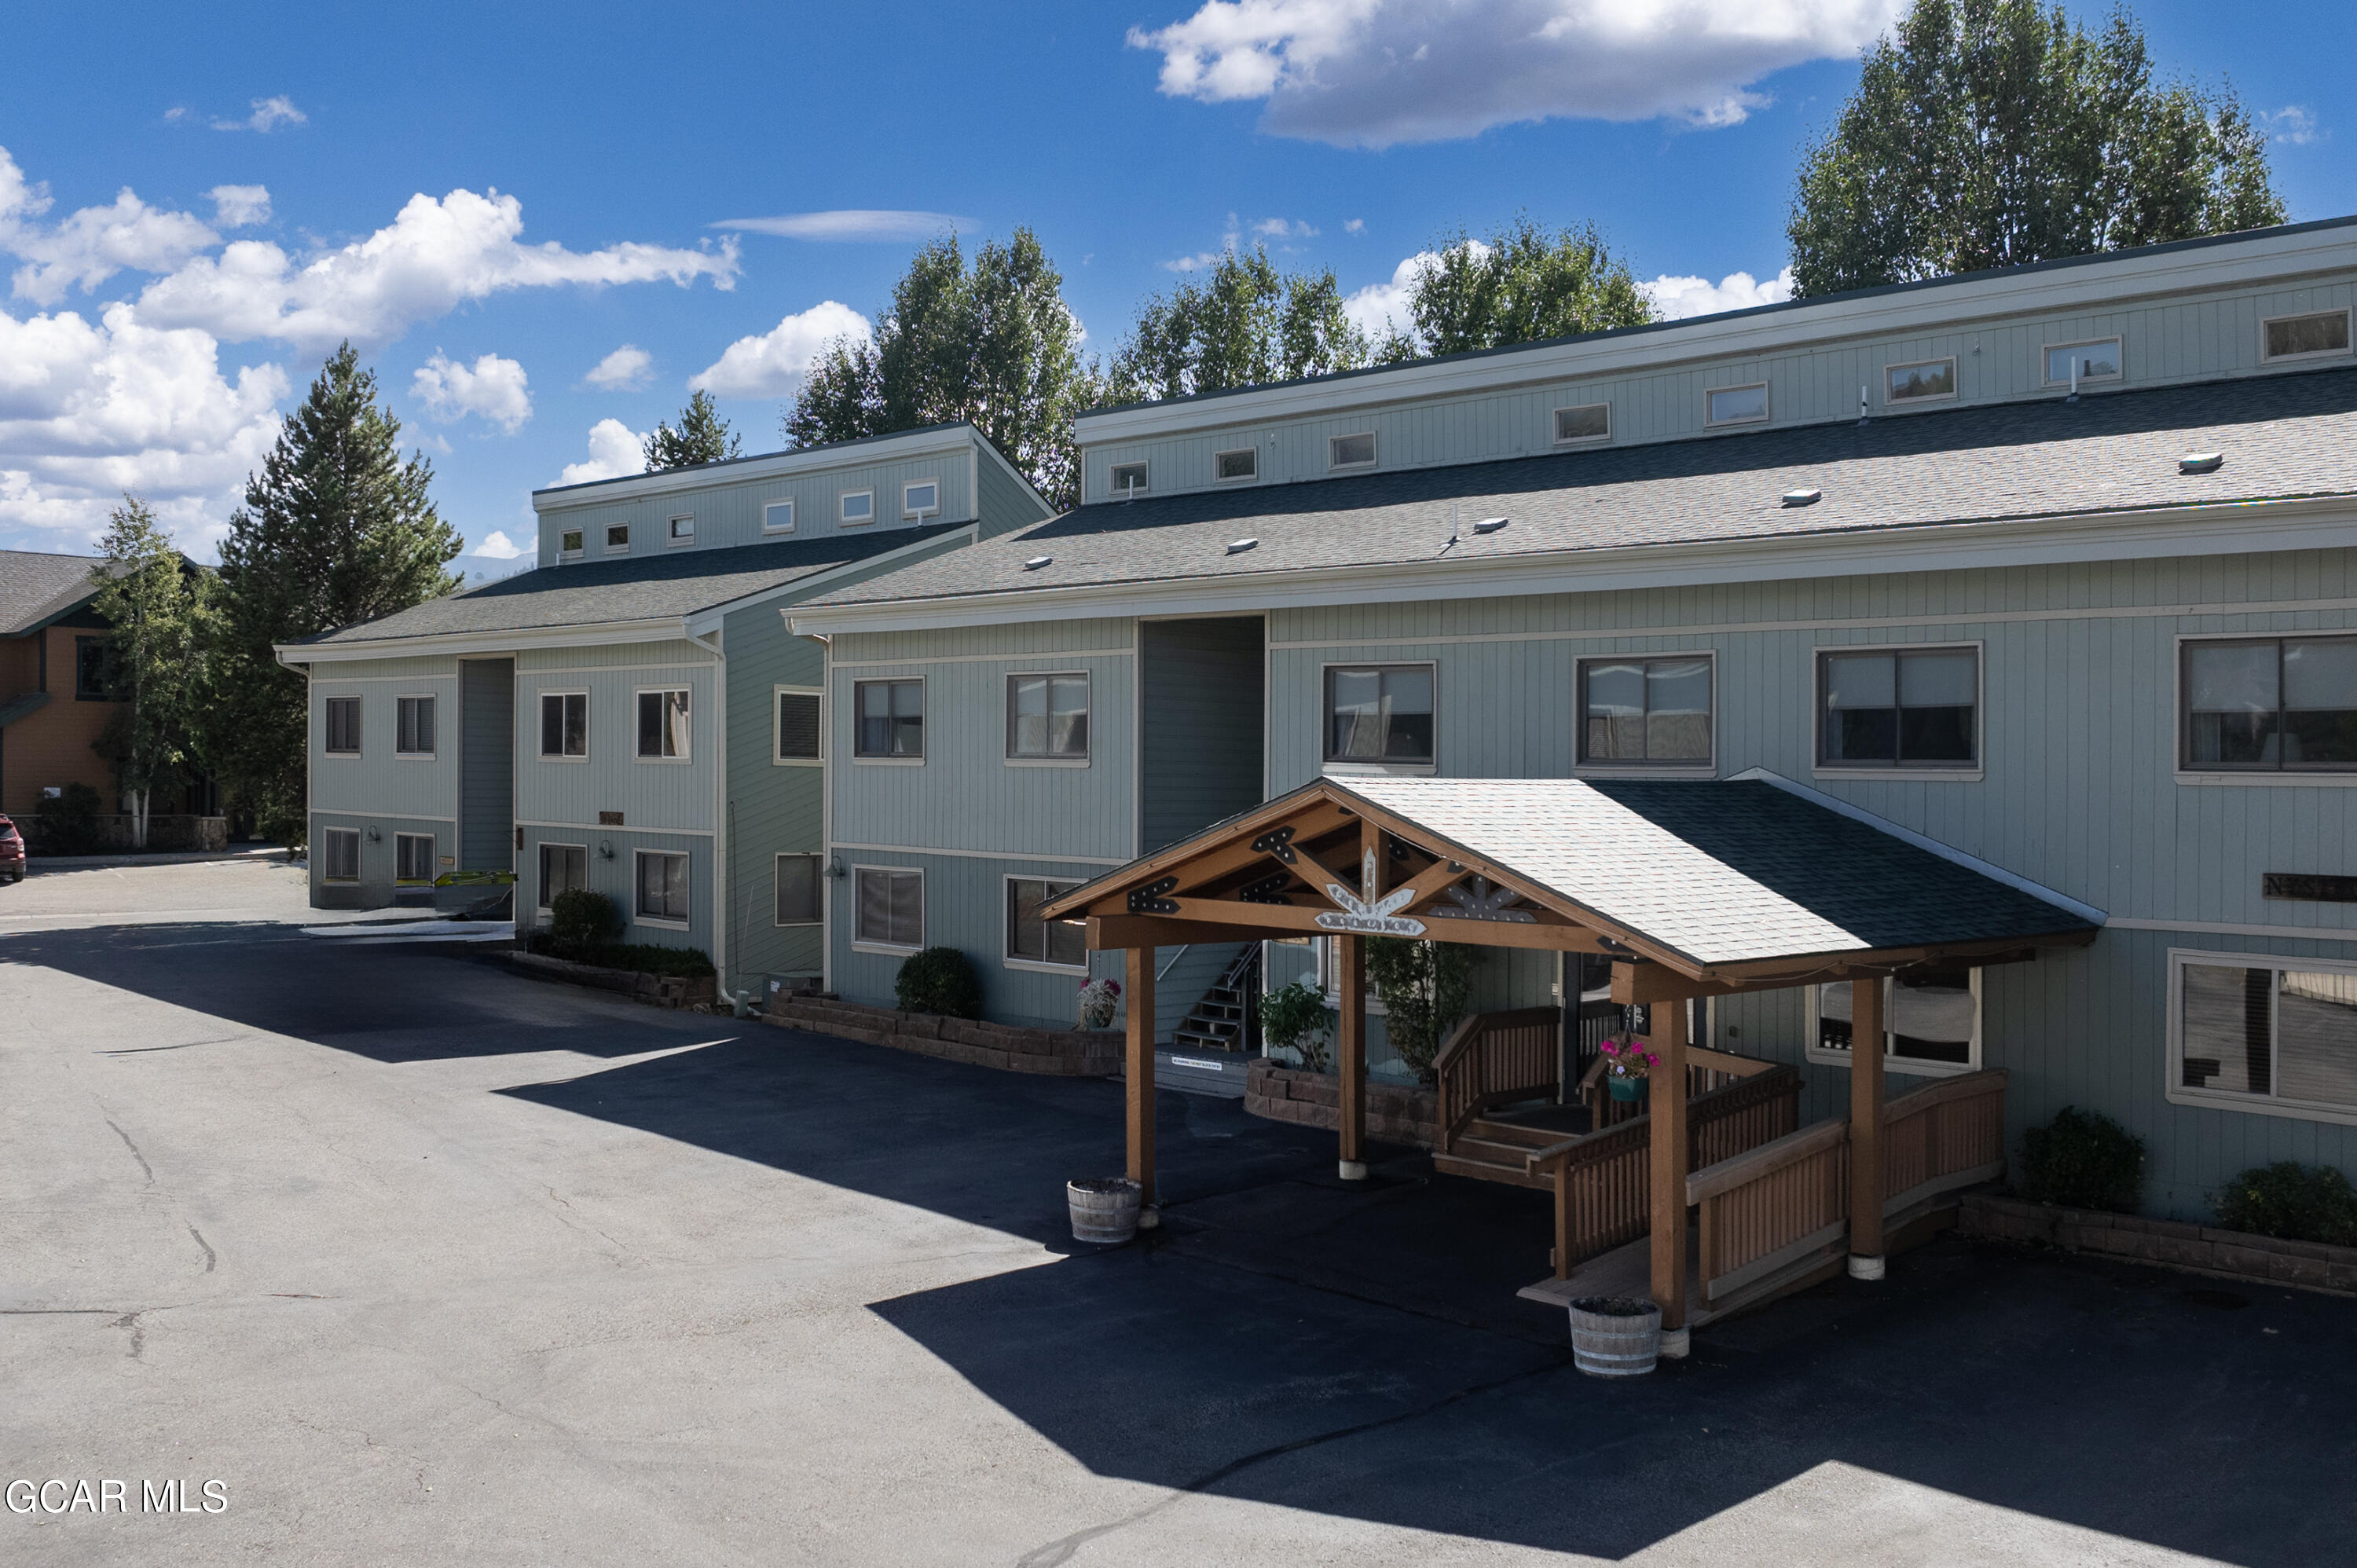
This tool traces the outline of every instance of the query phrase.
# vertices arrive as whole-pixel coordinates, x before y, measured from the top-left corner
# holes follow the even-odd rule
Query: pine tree
[[[260,476],[252,478],[221,551],[218,634],[210,669],[202,739],[208,757],[235,800],[253,811],[264,836],[290,844],[307,842],[307,689],[304,674],[280,665],[273,647],[330,629],[382,617],[457,589],[461,580],[444,570],[463,547],[462,537],[438,517],[429,496],[431,467],[421,454],[401,461],[398,420],[376,401],[376,381],[347,342],[328,360],[302,405],[286,420]]]
[[[91,574],[98,588],[92,606],[110,626],[105,653],[109,695],[121,703],[92,748],[110,760],[118,791],[130,801],[134,847],[146,847],[150,797],[158,789],[168,792],[184,784],[195,759],[203,649],[210,627],[209,580],[170,544],[145,502],[126,495],[123,506],[111,512],[102,564]]]
[[[682,412],[678,429],[663,422],[643,443],[645,471],[652,472],[690,467],[733,458],[739,455],[739,438],[718,414],[710,392],[696,390]]]

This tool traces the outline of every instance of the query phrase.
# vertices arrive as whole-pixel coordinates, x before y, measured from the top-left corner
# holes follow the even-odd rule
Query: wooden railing
[[[1703,1047],[1687,1047],[1687,1090],[1689,1100],[1764,1073],[1776,1063]],[[1577,1087],[1577,1099],[1589,1109],[1592,1127],[1599,1129],[1627,1122],[1643,1113],[1642,1102],[1612,1100],[1605,1080],[1607,1059],[1599,1056],[1584,1073]]]
[[[1848,1205],[1848,1125],[1846,1118],[1813,1124],[1698,1170],[1687,1177],[1687,1202],[1698,1207],[1698,1278],[1706,1301],[1715,1301],[1833,1244],[1846,1234]]]
[[[1885,1215],[1895,1215],[1931,1197],[2002,1176],[2005,1166],[2004,1095],[2007,1079],[2004,1070],[1988,1070],[1945,1079],[1886,1101],[1883,1131]]]
[[[1434,1058],[1440,1146],[1446,1150],[1468,1123],[1492,1106],[1554,1094],[1561,1077],[1561,1011],[1554,1006],[1470,1015],[1455,1028]]]

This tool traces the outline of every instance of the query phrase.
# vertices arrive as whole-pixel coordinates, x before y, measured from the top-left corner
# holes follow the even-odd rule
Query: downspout
[[[726,786],[729,746],[727,721],[727,668],[721,630],[716,628],[707,639],[683,626],[685,640],[712,655],[715,673],[715,720],[713,729],[715,757],[713,912],[713,961],[722,995],[734,997],[730,983],[726,914],[733,896],[728,857],[733,848],[729,841]]]

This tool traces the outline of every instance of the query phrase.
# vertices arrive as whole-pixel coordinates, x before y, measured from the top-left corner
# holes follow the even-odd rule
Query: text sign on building
[[[1324,929],[1363,934],[1402,937],[1423,937],[1427,928],[1421,919],[1405,917],[1367,915],[1326,911],[1317,914],[1316,924]]]
[[[2357,903],[2357,876],[2279,873],[2265,873],[2263,876],[2263,897],[2272,899]]]

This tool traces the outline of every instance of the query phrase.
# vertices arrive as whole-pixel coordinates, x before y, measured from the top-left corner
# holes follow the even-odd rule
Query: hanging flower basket
[[[1652,1069],[1660,1064],[1658,1056],[1643,1047],[1633,1036],[1623,1034],[1605,1037],[1597,1047],[1607,1064],[1605,1079],[1609,1093],[1616,1101],[1633,1102],[1645,1098],[1647,1079]]]
[[[1079,988],[1079,1028],[1092,1030],[1109,1028],[1114,1023],[1119,1010],[1122,989],[1118,982],[1108,977],[1083,982]]]

